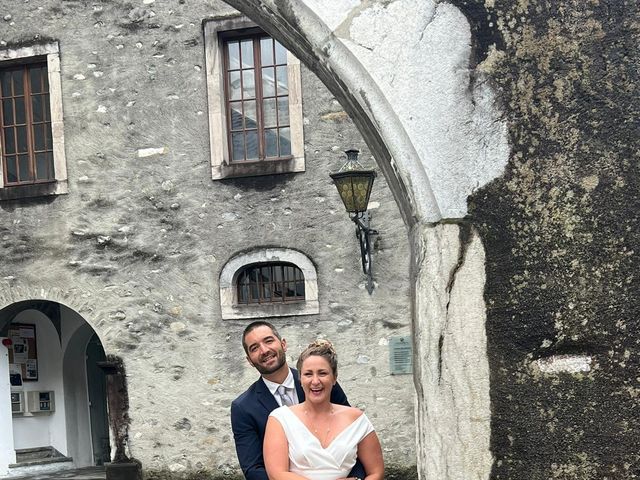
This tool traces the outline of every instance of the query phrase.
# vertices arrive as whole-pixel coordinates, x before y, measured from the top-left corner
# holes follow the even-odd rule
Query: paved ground
[[[66,480],[106,480],[105,471],[104,467],[88,467],[85,468],[69,470],[65,470],[53,473],[34,473],[29,475],[16,477],[8,477],[7,480],[47,480],[51,479]]]

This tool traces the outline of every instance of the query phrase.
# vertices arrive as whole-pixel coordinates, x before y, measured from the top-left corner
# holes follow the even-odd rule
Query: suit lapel
[[[299,372],[295,369],[292,368],[291,370],[293,374],[295,386],[299,402],[302,403],[305,399],[305,395],[303,390],[301,384],[299,377]]]
[[[258,401],[260,402],[269,413],[275,409],[279,406],[277,402],[263,381],[260,378],[256,383],[256,388],[255,390]]]

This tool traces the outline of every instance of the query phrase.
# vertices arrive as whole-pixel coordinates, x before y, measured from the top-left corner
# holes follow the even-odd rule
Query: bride
[[[281,407],[273,411],[268,420],[265,433],[264,450],[265,467],[270,480],[362,480],[347,476],[358,458],[362,463],[367,474],[364,480],[383,480],[384,468],[380,443],[371,423],[360,409],[330,403],[331,390],[337,379],[337,355],[331,343],[324,340],[318,340],[307,347],[296,362],[306,400],[301,404]]]

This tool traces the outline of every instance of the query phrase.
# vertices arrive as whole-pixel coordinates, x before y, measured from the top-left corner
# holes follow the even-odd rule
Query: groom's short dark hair
[[[252,331],[257,328],[264,326],[270,328],[275,337],[282,341],[282,337],[274,326],[274,325],[266,321],[260,321],[255,321],[251,323],[244,329],[242,339],[242,343],[245,353],[249,354],[248,353],[248,347],[245,341],[247,335]]]

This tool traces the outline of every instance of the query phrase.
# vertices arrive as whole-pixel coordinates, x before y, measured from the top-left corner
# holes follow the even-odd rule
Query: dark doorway
[[[98,367],[97,363],[105,361],[106,357],[103,347],[97,335],[94,334],[88,342],[86,350],[86,367],[92,444],[93,448],[94,465],[102,465],[110,460],[110,449],[108,419],[106,400],[106,376],[102,369]]]

